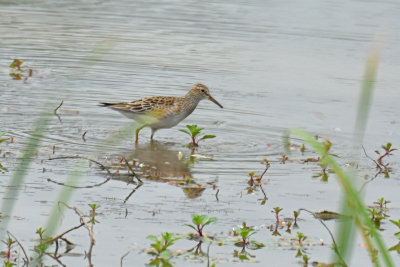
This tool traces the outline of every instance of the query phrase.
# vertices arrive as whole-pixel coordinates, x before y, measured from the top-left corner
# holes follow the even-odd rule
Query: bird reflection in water
[[[172,150],[171,147],[176,148],[176,143],[170,146],[156,142],[152,142],[144,144],[136,144],[134,152],[123,157],[131,164],[134,163],[132,168],[137,176],[142,179],[165,182],[181,187],[186,196],[191,199],[199,197],[205,189],[203,185],[197,183],[192,179],[191,166],[194,162],[189,153],[190,152],[181,152],[178,150]],[[121,175],[119,177],[114,179],[130,182],[129,177]],[[127,166],[125,166],[127,171],[129,170]]]

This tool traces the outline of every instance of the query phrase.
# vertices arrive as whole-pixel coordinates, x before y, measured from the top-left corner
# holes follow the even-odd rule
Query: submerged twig
[[[98,165],[103,169],[105,169],[108,173],[108,174],[112,175],[112,174],[108,167],[107,167],[98,161],[97,161],[85,156],[75,155],[71,156],[65,156],[55,157],[49,158],[49,160],[62,159],[85,159],[92,162],[97,164]]]
[[[130,250],[127,252],[121,257],[120,262],[120,267],[124,266],[123,265],[123,259],[132,251]]]
[[[365,149],[363,145],[362,147],[363,151],[366,157],[372,161],[373,162],[374,162],[376,166],[379,170],[375,175],[375,176],[365,182],[364,182],[359,191],[360,193],[363,190],[366,185],[378,177],[379,174],[384,173],[387,171],[387,166],[383,165],[384,164],[379,164],[379,161],[377,161],[367,154],[366,150]],[[382,167],[382,166],[386,168],[385,169],[383,168]]]
[[[54,109],[54,115],[57,115],[57,112],[59,108],[63,105],[63,100],[62,100],[58,107]]]
[[[265,201],[268,200],[268,197],[267,197],[265,192],[262,186],[262,184],[260,184],[260,188],[264,196],[264,199]]]
[[[57,263],[64,267],[67,267],[67,265],[66,265],[62,262],[61,261],[59,258],[61,257],[55,257],[54,255],[48,254],[48,256],[55,260]]]
[[[56,117],[57,115],[58,120],[61,122],[62,122],[61,118],[57,112],[59,108],[63,105],[63,100],[62,100],[58,107],[56,109],[55,108],[53,112]]]
[[[124,202],[125,204],[133,194],[134,193],[144,184],[142,183],[138,183],[138,184],[129,194],[125,199]]]
[[[381,165],[380,167],[380,163],[379,165],[378,162],[370,156],[368,155],[363,145],[362,147],[363,151],[366,157],[375,163],[377,168],[380,168],[378,169],[382,170]]]
[[[22,245],[14,235],[8,230],[7,229],[7,234],[12,237],[22,250],[24,255],[25,259],[26,266],[29,266],[29,257],[28,257],[26,252],[23,246]]]
[[[49,158],[49,160],[64,159],[84,159],[95,163],[101,167],[102,169],[106,170],[109,176],[107,179],[100,183],[94,184],[95,185],[80,186],[76,186],[64,184],[65,183],[55,181],[49,178],[48,177],[47,181],[55,183],[62,186],[65,186],[73,188],[91,188],[100,186],[106,183],[110,180],[111,180],[113,175],[109,169],[108,167],[97,161],[90,158],[83,156],[76,155],[72,156],[65,156]]]
[[[136,177],[136,179],[140,182],[138,183],[143,183],[142,181],[136,174],[133,170],[131,166],[130,166],[128,161],[127,161],[125,157],[123,157],[124,160],[127,166],[131,172],[134,177]]]
[[[86,142],[86,140],[85,136],[87,132],[88,131],[85,131],[82,136],[83,141]]]
[[[93,226],[90,226],[86,220],[85,220],[83,212],[82,212],[76,207],[72,207],[67,204],[63,202],[60,202],[60,203],[65,205],[66,207],[75,211],[75,212],[80,218],[81,223],[84,224],[88,231],[89,232],[90,244],[88,252],[86,253],[87,259],[88,257],[89,266],[93,266],[91,256],[92,258],[92,251],[93,247],[95,244],[95,240],[93,234]]]
[[[64,235],[74,230],[78,229],[86,224],[82,223],[80,225],[73,227],[54,237],[47,242],[51,243],[55,241],[57,241],[57,239],[61,239]],[[69,242],[68,240],[67,244]]]
[[[209,252],[211,244],[211,242],[209,242],[207,249],[207,267],[210,267],[210,257]]]

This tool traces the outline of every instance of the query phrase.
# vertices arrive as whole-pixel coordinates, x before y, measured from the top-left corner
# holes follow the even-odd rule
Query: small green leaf
[[[217,136],[213,135],[204,135],[204,136],[199,139],[201,140],[214,138]]]
[[[202,224],[206,216],[207,215],[203,215],[193,214],[192,217],[192,222],[196,225],[198,226]]]
[[[183,132],[189,135],[190,137],[191,135],[191,133],[185,129],[180,129],[179,131]]]
[[[400,242],[394,246],[393,246],[387,250],[391,251],[396,251],[399,255],[400,253]]]
[[[17,68],[19,69],[21,65],[22,65],[24,61],[18,59],[14,59],[14,61],[10,64],[10,68]]]
[[[165,250],[163,251],[159,254],[159,258],[167,260],[171,258],[172,256],[170,251],[169,250]]]
[[[147,239],[149,239],[156,242],[158,241],[158,238],[154,235],[149,235],[148,234]]]
[[[259,249],[265,246],[264,244],[256,241],[250,241],[250,242],[248,246],[249,249],[254,250]]]
[[[207,217],[203,223],[203,226],[207,225],[218,220],[217,219],[216,217]]]
[[[390,220],[390,222],[391,222],[396,225],[396,226],[400,228],[400,220],[396,221],[394,220]]]
[[[190,227],[196,231],[197,231],[196,227],[190,224],[183,224],[185,225],[189,227]]]

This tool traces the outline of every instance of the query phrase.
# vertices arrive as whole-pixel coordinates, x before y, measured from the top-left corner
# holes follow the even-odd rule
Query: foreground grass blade
[[[12,216],[12,212],[19,195],[20,189],[24,181],[25,176],[28,170],[33,158],[34,153],[38,148],[44,132],[51,118],[52,113],[48,103],[44,110],[34,124],[34,128],[30,137],[22,152],[21,158],[20,158],[18,163],[12,176],[4,196],[2,204],[1,213],[3,216],[0,226],[0,240],[4,240],[4,235],[7,229],[10,220]]]
[[[365,206],[361,197],[353,183],[354,178],[344,171],[337,161],[333,157],[328,154],[323,145],[318,142],[308,133],[300,129],[291,129],[290,133],[299,137],[307,143],[320,155],[325,158],[325,162],[333,169],[346,196],[346,205],[349,212],[346,214],[351,214],[353,218],[353,222],[368,243],[372,244],[370,237],[374,241],[385,265],[390,267],[394,266],[390,256],[380,234],[370,219]],[[339,246],[339,250],[343,257],[343,252],[340,243]],[[379,262],[377,261],[373,263],[379,266]],[[368,231],[369,235],[365,232]],[[368,248],[371,250],[374,248]]]
[[[360,155],[360,151],[363,144],[364,137],[369,113],[370,105],[372,102],[373,90],[375,82],[379,59],[379,51],[375,43],[375,47],[369,53],[361,85],[358,105],[354,130],[353,135],[353,143],[351,158],[353,162],[353,166],[358,166]],[[355,238],[355,228],[354,221],[349,220],[339,224],[338,231],[338,236],[339,250],[344,258],[350,257],[354,246]],[[346,214],[351,214],[351,211],[348,206],[349,200],[347,199],[348,195],[344,193],[341,205],[341,213]],[[354,186],[359,186],[360,180],[357,174],[357,170],[354,168],[352,169],[353,175],[352,175]]]

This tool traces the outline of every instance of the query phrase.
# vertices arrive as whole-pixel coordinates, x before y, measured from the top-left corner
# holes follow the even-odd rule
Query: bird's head
[[[219,106],[221,108],[223,108],[223,106],[216,100],[212,97],[209,91],[208,87],[202,84],[198,83],[199,84],[195,84],[191,90],[192,92],[201,97],[201,99],[207,99],[213,102]]]

